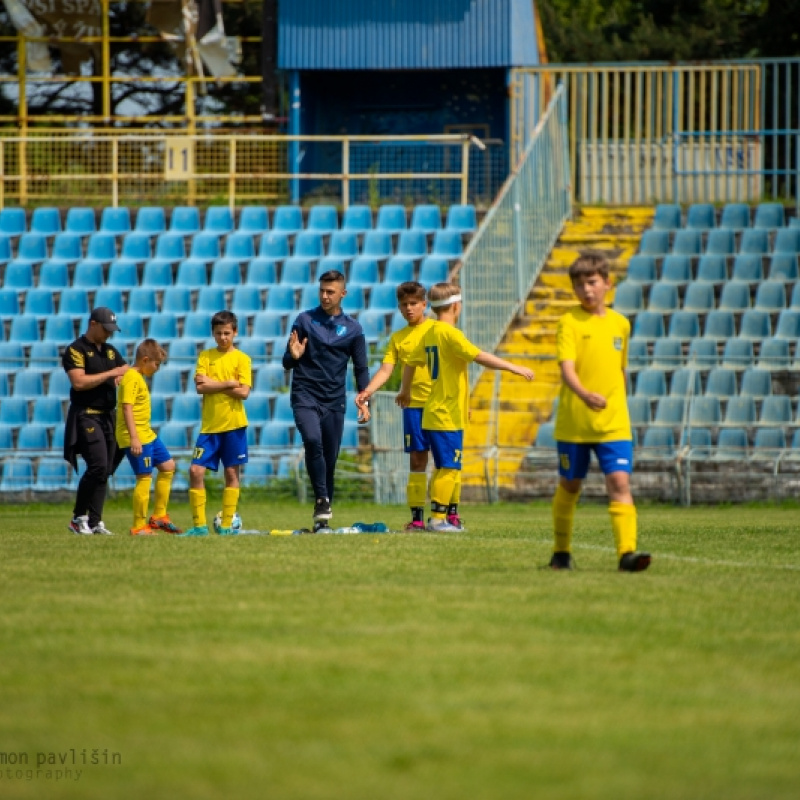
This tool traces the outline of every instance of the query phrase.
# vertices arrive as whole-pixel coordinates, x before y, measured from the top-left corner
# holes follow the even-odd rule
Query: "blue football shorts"
[[[135,475],[152,474],[153,468],[170,460],[172,457],[168,450],[159,437],[156,437],[152,442],[142,445],[142,451],[140,455],[136,456],[132,454],[129,447],[123,450],[130,464]]]
[[[631,473],[633,468],[633,442],[628,439],[618,441],[588,444],[557,441],[558,463],[559,475],[567,480],[584,479],[587,475],[590,463],[590,456],[593,450],[604,475],[616,472],[622,472]]]
[[[451,431],[442,431],[426,429],[424,432],[428,440],[436,469],[455,469],[460,471],[462,467],[463,445],[463,430]]]
[[[413,452],[420,452],[430,450],[427,432],[422,430],[422,408],[405,408],[403,411],[403,424],[404,452],[408,453]]]
[[[216,433],[200,433],[195,446],[192,463],[217,472],[220,460],[224,468],[246,463],[248,462],[247,428],[243,427],[235,430]]]

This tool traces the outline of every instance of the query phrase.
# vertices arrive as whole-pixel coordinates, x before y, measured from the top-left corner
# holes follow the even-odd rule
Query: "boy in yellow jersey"
[[[249,395],[252,385],[251,358],[234,347],[234,339],[238,330],[237,316],[230,311],[219,311],[212,317],[211,328],[217,347],[202,351],[198,357],[194,378],[196,390],[203,398],[201,426],[189,472],[190,483],[189,498],[194,526],[181,536],[207,536],[205,473],[208,468],[216,472],[221,460],[224,470],[225,487],[223,491],[220,535],[234,535],[239,532],[231,527],[238,503],[240,466],[248,461],[247,432],[247,419],[243,403]]]
[[[591,451],[595,453],[604,475],[609,499],[609,509],[620,571],[636,572],[645,570],[651,562],[650,554],[636,551],[637,537],[636,511],[630,489],[630,475],[633,464],[633,447],[626,393],[626,369],[630,324],[626,318],[605,306],[605,296],[610,288],[608,262],[602,254],[584,254],[571,265],[569,273],[574,291],[580,303],[561,317],[557,330],[557,355],[562,377],[555,431],[558,454],[560,480],[552,503],[555,546],[550,565],[553,569],[572,569],[571,548],[574,515],[583,480],[587,475]]]
[[[406,531],[425,531],[424,513],[427,493],[427,469],[429,445],[422,427],[422,414],[424,405],[430,393],[431,383],[426,365],[415,370],[410,392],[409,406],[403,409],[403,423],[404,451],[409,454],[410,471],[407,486],[407,497],[413,519],[404,526]],[[399,284],[396,291],[398,307],[408,326],[393,333],[386,348],[382,365],[365,389],[356,396],[355,402],[361,412],[367,404],[368,399],[388,381],[398,363],[405,366],[409,354],[415,350],[421,339],[433,324],[433,320],[425,316],[427,305],[425,288],[418,282],[410,281]],[[452,523],[461,527],[456,501],[449,509],[448,518]]]
[[[422,427],[428,439],[435,466],[430,488],[431,502],[431,517],[428,521],[427,530],[437,532],[457,532],[464,529],[451,524],[447,518],[448,507],[453,500],[462,467],[463,435],[468,418],[469,393],[468,366],[473,361],[489,369],[505,370],[529,380],[533,380],[534,374],[530,369],[518,366],[481,350],[467,339],[455,326],[462,309],[462,297],[458,286],[447,283],[439,283],[430,288],[429,294],[430,304],[438,318],[428,330],[415,350],[408,356],[397,403],[405,408],[409,405],[411,388],[416,367],[427,365],[431,380],[431,391],[423,409]]]
[[[134,536],[157,535],[159,530],[174,534],[182,532],[171,521],[167,513],[167,508],[176,464],[167,449],[151,427],[151,408],[150,393],[145,380],[155,374],[166,359],[166,351],[153,339],[145,339],[136,350],[134,366],[126,372],[119,384],[115,436],[121,455],[127,456],[136,477],[136,482],[133,494],[133,526],[129,532]],[[154,466],[158,471],[155,490],[155,503],[153,515],[147,521],[147,511]]]

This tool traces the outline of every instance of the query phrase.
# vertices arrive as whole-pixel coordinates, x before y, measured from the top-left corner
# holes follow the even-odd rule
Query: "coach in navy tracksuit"
[[[296,426],[303,440],[307,470],[315,494],[314,529],[325,528],[332,515],[331,504],[334,494],[334,473],[343,434],[346,404],[346,374],[348,363],[352,358],[357,389],[361,392],[369,383],[366,343],[361,324],[341,311],[341,302],[346,293],[344,274],[331,269],[320,276],[319,303],[317,308],[300,313],[293,324],[283,361],[283,368],[294,371],[291,386],[291,400]],[[365,408],[361,418],[367,421],[369,412]]]

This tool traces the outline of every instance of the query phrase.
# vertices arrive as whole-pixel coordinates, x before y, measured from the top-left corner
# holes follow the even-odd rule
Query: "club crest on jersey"
[[[615,349],[616,350],[621,351],[622,347],[623,340],[622,337],[614,337],[613,341],[613,345]]]
[[[336,330],[336,335],[339,336],[343,336],[345,335],[347,331],[347,327],[344,325],[337,325]]]
[[[115,356],[113,350],[109,349],[107,351],[107,358],[110,360],[114,360]]]

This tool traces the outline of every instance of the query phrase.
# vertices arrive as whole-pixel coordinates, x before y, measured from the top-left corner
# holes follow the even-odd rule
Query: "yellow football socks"
[[[170,495],[174,472],[159,471],[156,480],[154,496],[154,507],[153,516],[159,518],[167,516],[167,507]]]
[[[554,535],[554,552],[571,552],[571,544],[575,511],[581,492],[573,493],[567,492],[559,483],[555,493],[552,504],[552,508]]]
[[[425,506],[427,491],[427,476],[425,472],[410,472],[407,484],[407,499],[408,505],[412,508]]]
[[[436,469],[433,474],[430,491],[432,507],[432,517],[436,519],[445,519],[447,508],[451,502],[458,478],[460,477],[459,470],[451,469]],[[433,503],[444,510],[440,512],[433,510]]]
[[[206,492],[204,488],[202,489],[189,489],[189,499],[193,522],[193,527],[202,527],[207,525],[206,516]]]
[[[637,515],[635,506],[613,501],[608,506],[618,557],[625,553],[635,551],[637,542]]]
[[[147,474],[145,475],[137,475],[132,497],[133,515],[133,530],[138,530],[144,527],[147,521],[147,511],[150,497],[151,475]]]
[[[239,488],[227,487],[223,489],[222,500],[222,528],[231,528],[233,517],[237,507],[239,496]]]

